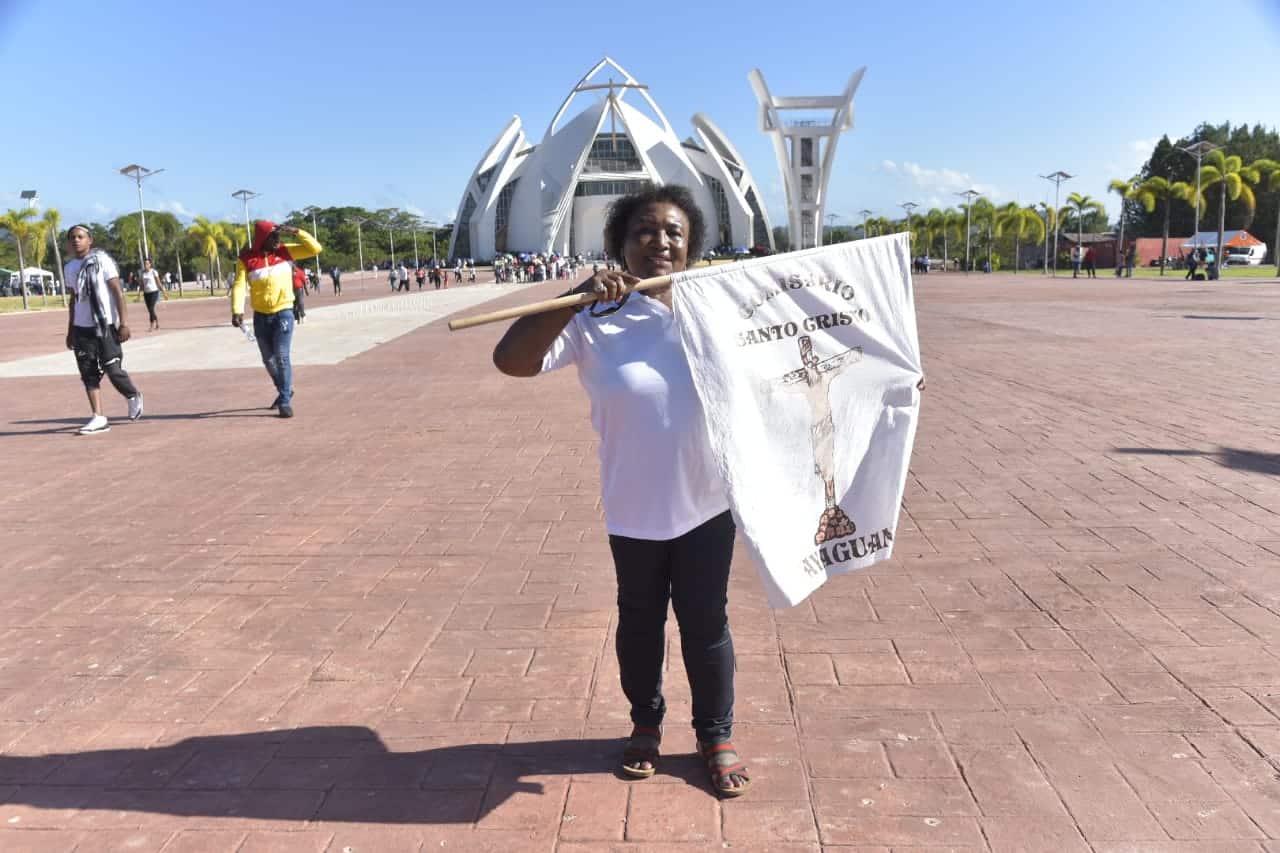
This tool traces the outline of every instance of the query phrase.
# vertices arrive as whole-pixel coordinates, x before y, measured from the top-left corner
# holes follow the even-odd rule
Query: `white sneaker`
[[[138,420],[142,415],[144,410],[143,401],[143,395],[139,392],[136,396],[128,399],[128,416],[130,420]]]
[[[100,415],[94,415],[86,424],[79,429],[79,434],[84,435],[103,433],[110,430],[108,419],[104,416]]]

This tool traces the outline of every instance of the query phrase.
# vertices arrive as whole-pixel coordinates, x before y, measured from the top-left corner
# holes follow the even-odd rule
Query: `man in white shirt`
[[[93,249],[93,236],[85,225],[76,225],[67,231],[67,247],[70,258],[64,266],[64,280],[71,296],[66,346],[75,352],[78,367],[92,411],[92,417],[78,432],[83,435],[109,432],[109,423],[102,411],[100,384],[104,373],[119,393],[128,400],[129,419],[136,420],[143,414],[143,398],[122,366],[123,354],[121,344],[132,336],[127,324],[127,308],[116,264],[106,252]]]

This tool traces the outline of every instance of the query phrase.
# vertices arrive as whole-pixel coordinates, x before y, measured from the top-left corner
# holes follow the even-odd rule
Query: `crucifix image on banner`
[[[829,391],[832,381],[852,365],[861,361],[863,352],[858,346],[821,360],[815,354],[811,337],[806,334],[798,339],[801,367],[782,376],[779,381],[786,390],[802,390],[809,404],[811,421],[810,432],[814,463],[814,472],[824,485],[825,495],[825,507],[814,536],[814,545],[820,545],[828,541],[854,535],[857,527],[836,501],[835,473],[835,427],[832,415]]]
[[[678,273],[672,284],[673,311],[705,420],[710,447],[745,549],[758,568],[771,606],[794,606],[831,578],[892,557],[920,405],[918,385],[923,375],[912,294],[910,246],[904,233]]]

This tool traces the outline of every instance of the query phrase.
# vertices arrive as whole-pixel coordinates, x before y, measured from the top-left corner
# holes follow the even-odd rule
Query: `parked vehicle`
[[[1227,265],[1245,265],[1258,266],[1264,262],[1266,254],[1266,247],[1264,243],[1259,245],[1247,246],[1227,247],[1225,261]]]

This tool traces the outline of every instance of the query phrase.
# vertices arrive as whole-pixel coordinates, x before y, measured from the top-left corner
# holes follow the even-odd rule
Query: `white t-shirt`
[[[92,328],[96,326],[89,295],[79,289],[79,272],[84,259],[74,258],[64,264],[64,281],[68,289],[75,292],[76,300],[73,311],[73,324],[78,327]],[[105,281],[109,281],[114,278],[119,278],[119,270],[111,257],[104,252],[99,252],[100,269]],[[114,300],[109,298],[105,307],[111,325],[118,326],[119,321]]]
[[[592,318],[586,309],[574,317],[543,358],[543,373],[576,363],[580,380],[591,401],[591,421],[600,438],[602,496],[608,533],[646,540],[669,540],[684,534],[728,509],[727,487],[716,468],[705,427],[704,415],[671,312],[662,302],[634,293],[621,310],[605,318]]]
[[[156,292],[159,288],[157,272],[154,270],[144,270],[141,274],[143,292],[148,293]]]

